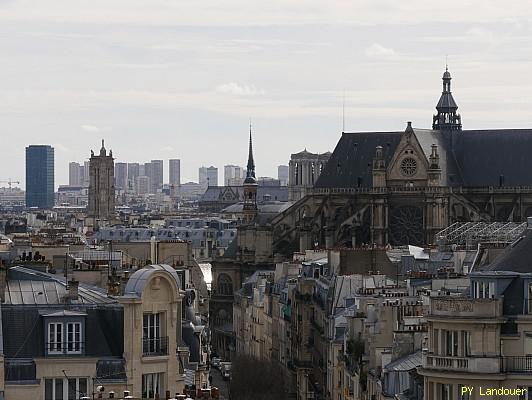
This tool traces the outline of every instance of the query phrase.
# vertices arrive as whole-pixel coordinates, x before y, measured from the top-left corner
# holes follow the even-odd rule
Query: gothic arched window
[[[227,274],[223,273],[219,275],[218,280],[217,288],[218,294],[225,295],[233,295],[233,286],[231,278],[230,278]]]

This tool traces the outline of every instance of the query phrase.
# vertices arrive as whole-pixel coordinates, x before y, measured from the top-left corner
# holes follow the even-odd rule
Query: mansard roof
[[[451,132],[427,129],[413,129],[427,157],[430,155],[430,146],[437,143],[442,173],[442,185],[447,186],[482,187],[497,186],[532,186],[532,129],[467,130]],[[339,188],[372,187],[372,163],[376,146],[382,146],[386,165],[388,166],[404,132],[400,131],[390,132],[363,132],[343,133],[328,163],[316,183],[316,188]]]

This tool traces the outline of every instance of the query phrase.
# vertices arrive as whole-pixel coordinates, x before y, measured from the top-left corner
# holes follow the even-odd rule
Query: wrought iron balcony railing
[[[150,338],[143,338],[142,344],[143,356],[155,356],[168,355],[168,339],[167,335],[162,337]]]

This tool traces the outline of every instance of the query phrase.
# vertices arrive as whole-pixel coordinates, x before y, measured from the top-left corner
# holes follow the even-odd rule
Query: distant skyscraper
[[[150,178],[147,176],[143,175],[137,177],[136,180],[135,184],[136,192],[138,195],[142,195],[150,193]]]
[[[207,180],[207,167],[202,166],[202,167],[199,168],[198,175],[198,182],[201,188],[206,190],[208,185]]]
[[[96,156],[91,150],[90,167],[89,202],[88,216],[99,219],[111,219],[115,211],[115,194],[114,163],[111,150],[108,156],[104,144],[103,140],[99,155]]]
[[[207,186],[218,186],[218,168],[214,167],[215,166],[211,166],[207,168]]]
[[[69,186],[81,186],[82,178],[83,178],[82,173],[82,168],[79,163],[75,162],[70,162],[69,165]]]
[[[163,160],[151,160],[152,168],[150,178],[151,182],[152,192],[155,193],[162,189],[163,183],[163,176],[164,178],[163,171],[164,169]]]
[[[288,185],[289,173],[289,166],[285,165],[279,165],[278,168],[278,179],[280,182],[281,186],[286,186]]]
[[[48,145],[31,145],[26,148],[26,207],[37,207],[43,209],[48,209],[54,207],[54,148]]]
[[[141,175],[140,174],[140,167],[138,163],[128,163],[127,166],[128,185],[128,189],[133,190],[134,190],[136,186],[136,178]]]
[[[169,184],[175,188],[179,188],[180,184],[181,184],[180,179],[180,160],[178,159],[170,159],[169,162]]]
[[[127,189],[127,181],[128,177],[127,172],[127,164],[122,162],[119,162],[115,164],[115,187],[123,190]]]
[[[239,186],[242,184],[244,177],[244,168],[234,165],[225,165],[224,168],[224,186]]]
[[[81,181],[81,185],[84,187],[88,187],[90,182],[90,163],[89,161],[85,161],[83,167],[81,167],[82,169],[81,173],[83,177],[83,178]]]

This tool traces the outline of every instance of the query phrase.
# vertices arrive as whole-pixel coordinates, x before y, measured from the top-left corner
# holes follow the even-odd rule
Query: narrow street
[[[215,368],[211,368],[210,371],[210,376],[212,376],[212,386],[218,387],[220,390],[220,400],[228,400],[229,398],[229,381],[224,381],[219,370]]]

